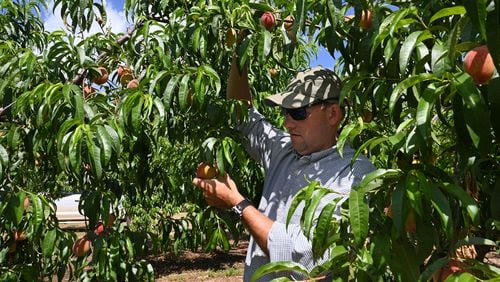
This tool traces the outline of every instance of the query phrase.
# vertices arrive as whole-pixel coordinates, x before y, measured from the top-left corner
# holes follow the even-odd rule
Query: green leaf
[[[407,89],[420,83],[431,80],[438,80],[436,76],[434,74],[428,73],[422,73],[420,74],[414,75],[407,78],[401,82],[396,86],[391,94],[389,104],[389,111],[391,114],[394,110],[395,106],[403,92]]]
[[[46,233],[42,243],[42,253],[44,257],[49,258],[53,255],[53,254],[57,232],[56,228],[52,228]]]
[[[182,76],[182,74],[178,74],[178,75],[173,76],[169,81],[163,93],[163,100],[166,106],[167,107],[165,107],[167,111],[170,109],[173,100],[175,87],[177,86],[178,82]]]
[[[460,39],[460,34],[461,34],[464,27],[467,22],[467,17],[461,17],[454,26],[449,36],[448,35],[448,40],[446,45],[449,47],[448,54],[450,63],[451,62],[455,62],[456,58],[456,47]]]
[[[486,28],[486,18],[487,14],[486,7],[488,1],[484,0],[478,0],[474,1],[464,1],[465,7],[467,11],[467,15],[471,18],[473,25],[478,29],[483,40],[487,39]]]
[[[500,95],[497,94],[500,93],[500,77],[497,77],[489,81],[488,86],[488,90],[487,97],[489,105],[490,111],[492,113],[496,113],[500,112]],[[495,114],[490,115],[490,119],[495,136],[498,141],[500,138],[500,120]]]
[[[407,66],[414,49],[417,45],[419,43],[427,39],[432,38],[432,34],[427,30],[422,31],[416,31],[410,34],[403,43],[399,55],[399,66],[401,74],[405,74]]]
[[[30,202],[32,213],[32,217],[29,228],[30,228],[30,232],[28,233],[34,234],[38,234],[38,231],[43,227],[41,226],[45,224],[44,219],[44,207],[42,203],[41,196],[34,194],[30,193],[29,198],[30,196]]]
[[[362,191],[362,193],[367,193],[376,188],[380,187],[384,183],[380,180],[395,178],[400,176],[402,172],[396,169],[378,169],[373,171],[366,175],[365,174],[364,178],[352,189]]]
[[[487,23],[486,27],[487,35],[487,45],[490,53],[493,59],[497,72],[500,72],[500,48],[497,47],[500,46],[500,2],[497,0],[495,0],[495,6],[496,6],[494,10],[488,13],[487,18]]]
[[[402,178],[399,182],[396,187],[392,193],[391,197],[391,201],[392,217],[395,227],[398,231],[401,234],[405,232],[405,228],[404,226],[406,218],[408,207],[407,202],[405,196],[405,186],[406,178]]]
[[[457,76],[455,76],[453,82],[463,100],[463,115],[468,131],[474,145],[483,156],[485,156],[491,152],[491,143],[492,139],[491,132],[491,127],[488,108],[487,107],[480,92],[468,74],[462,73]]]
[[[207,75],[211,80],[211,84],[215,84],[215,95],[217,95],[220,93],[221,87],[221,81],[219,76],[215,70],[209,65],[205,65],[207,64],[201,66],[201,67],[205,75]]]
[[[325,251],[331,246],[332,242],[336,239],[334,235],[339,235],[334,233],[335,229],[332,222],[334,219],[333,215],[336,208],[336,204],[331,202],[324,207],[319,216],[314,230],[314,234],[312,238],[312,245],[313,257],[316,259],[322,257]]]
[[[354,190],[351,191],[349,198],[349,217],[353,235],[354,235],[356,244],[362,244],[367,237],[369,229],[369,209],[365,194],[363,191]]]
[[[478,204],[465,190],[458,186],[454,184],[450,183],[442,183],[442,188],[449,194],[455,197],[460,201],[463,206],[465,206],[468,213],[474,224],[479,224],[480,216],[480,208]]]
[[[7,151],[4,146],[3,147],[0,143],[0,180],[3,179],[3,169],[8,167],[9,160],[9,156]]]
[[[442,192],[436,187],[432,186],[431,189],[431,198],[429,199],[437,212],[443,224],[443,230],[450,241],[453,237],[453,230],[452,215],[450,206],[448,200]]]
[[[302,227],[305,235],[309,238],[311,237],[311,229],[314,223],[314,215],[316,214],[316,210],[322,199],[327,193],[332,192],[328,189],[324,188],[319,188],[321,189],[316,189],[311,197],[307,199],[302,216]]]
[[[168,71],[164,70],[160,72],[159,72],[151,82],[149,89],[149,93],[152,95],[154,95],[155,89],[158,83],[159,82],[163,80],[169,73]]]
[[[90,154],[90,159],[92,164],[92,168],[95,173],[97,179],[99,180],[102,178],[103,172],[101,160],[101,148],[95,143],[88,140],[87,141],[88,150]]]
[[[181,109],[184,110],[187,108],[188,104],[188,95],[190,90],[189,88],[189,84],[190,74],[185,74],[182,79],[179,86],[178,99],[179,97],[179,104]]]
[[[356,76],[347,78],[342,87],[341,92],[338,100],[343,102],[346,97],[348,97],[349,93],[352,93],[352,89],[357,86],[360,82],[366,79],[368,79],[368,77],[364,75],[359,74]]]
[[[23,205],[26,194],[22,191],[14,194],[11,194],[7,208],[7,212],[9,215],[8,219],[12,221],[16,227],[19,225],[23,216],[24,210],[24,205]]]
[[[259,40],[259,63],[264,64],[271,50],[271,42],[272,36],[270,32],[264,29],[261,33],[263,38],[263,40]]]
[[[434,105],[439,97],[444,91],[447,85],[436,88],[435,84],[431,83],[424,91],[418,103],[416,117],[416,121],[417,131],[424,140],[428,140],[431,136],[431,115]]]
[[[431,52],[431,67],[432,71],[435,75],[439,77],[443,75],[445,72],[451,69],[451,65],[448,54],[448,49],[449,49],[446,45],[439,41],[437,41],[434,45]]]
[[[462,6],[453,6],[455,7],[450,7],[444,8],[435,13],[431,18],[429,22],[429,24],[431,24],[435,21],[444,17],[448,17],[454,15],[461,15],[466,13],[466,9]]]
[[[96,126],[97,134],[97,138],[99,139],[102,149],[101,159],[103,166],[107,166],[112,156],[113,141],[107,130],[102,126]]]
[[[376,49],[389,35],[393,38],[399,37],[395,35],[395,32],[404,25],[403,21],[407,16],[411,14],[416,14],[417,10],[414,6],[409,8],[403,8],[389,14],[383,21],[379,26],[378,33],[375,37],[372,47],[370,57],[372,60]]]
[[[272,272],[287,271],[293,271],[307,275],[308,273],[307,269],[303,266],[300,264],[293,262],[281,261],[279,262],[272,262],[265,264],[257,269],[251,276],[250,279],[251,282],[255,282],[256,281],[261,277],[267,274],[274,273]]]
[[[395,37],[392,37],[387,40],[386,45],[384,49],[384,53],[385,63],[387,65],[392,57],[400,42],[399,38]]]
[[[224,152],[223,147],[219,146],[218,148],[217,146],[216,159],[217,166],[219,173],[219,174],[223,174],[226,172],[224,158]]]
[[[293,215],[299,204],[303,201],[310,199],[315,189],[319,184],[319,182],[317,181],[311,181],[307,186],[303,188],[297,193],[295,195],[290,206],[287,217],[286,224],[288,226]]]
[[[300,30],[301,31],[305,29],[306,15],[307,11],[308,13],[306,6],[306,1],[304,0],[296,0],[295,4],[296,12],[296,20],[297,24],[293,26],[293,32],[298,35]]]
[[[416,258],[416,254],[414,249],[412,245],[405,240],[403,241],[397,241],[392,244],[392,249],[394,257],[391,261],[395,264],[397,264],[398,274],[401,275],[401,281],[418,281],[420,274],[418,261],[417,263]]]
[[[230,139],[227,137],[223,139],[222,144],[224,146],[222,146],[224,153],[225,160],[226,160],[231,167],[234,165],[233,162],[231,155],[231,139]]]

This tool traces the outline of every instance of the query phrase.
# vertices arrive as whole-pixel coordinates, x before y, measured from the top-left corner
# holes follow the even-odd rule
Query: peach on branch
[[[90,251],[92,242],[85,236],[83,236],[75,241],[72,249],[73,253],[76,257],[81,257],[88,253]]]
[[[486,84],[492,78],[495,68],[493,61],[487,46],[483,45],[473,49],[467,53],[464,59],[464,65],[463,63],[464,71],[470,75],[475,83],[479,85]]]
[[[97,84],[101,85],[107,82],[108,80],[109,75],[107,69],[103,67],[100,67],[98,68],[100,72],[100,76],[96,77],[93,78],[92,81],[93,82]]]
[[[211,165],[207,163],[201,163],[198,165],[197,172],[197,177],[205,179],[209,179],[213,178],[217,175],[217,171],[218,172],[216,167]]]
[[[270,68],[268,71],[271,77],[275,77],[278,76],[279,72],[279,70],[275,68]]]
[[[136,89],[139,85],[139,81],[136,79],[132,79],[132,80],[128,82],[127,87],[129,89]]]
[[[15,241],[25,241],[27,239],[27,235],[25,231],[23,230],[15,230],[13,236]]]
[[[264,13],[263,13],[260,19],[260,21],[265,28],[269,31],[273,31],[276,23],[276,20],[274,14],[270,12],[266,12]]]

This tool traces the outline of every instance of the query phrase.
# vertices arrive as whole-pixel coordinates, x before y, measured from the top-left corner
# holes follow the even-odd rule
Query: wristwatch
[[[238,215],[241,219],[243,212],[243,210],[249,206],[252,205],[251,201],[247,198],[246,198],[240,202],[236,205],[231,208],[231,211]]]

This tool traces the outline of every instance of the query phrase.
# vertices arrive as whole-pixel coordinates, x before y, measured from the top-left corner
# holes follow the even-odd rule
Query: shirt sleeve
[[[270,262],[285,261],[290,261],[301,264],[310,271],[317,265],[325,261],[326,256],[315,262],[313,258],[312,247],[310,242],[302,232],[300,225],[296,224],[289,224],[288,227],[284,223],[274,222],[268,236],[268,246]],[[303,278],[298,274],[294,272],[293,276],[298,279]]]
[[[245,146],[247,151],[251,157],[264,167],[266,171],[269,169],[272,158],[273,160],[273,155],[277,154],[280,150],[284,148],[289,139],[289,135],[281,130],[278,129],[269,123],[262,114],[261,114],[254,108],[250,108],[248,119],[246,122],[239,125],[238,129],[246,138]]]

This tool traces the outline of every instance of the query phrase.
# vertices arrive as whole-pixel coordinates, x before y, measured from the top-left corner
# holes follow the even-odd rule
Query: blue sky
[[[105,4],[107,12],[109,27],[113,32],[117,33],[121,32],[125,32],[129,24],[123,20],[125,16],[123,9],[124,4],[124,0],[105,0]],[[50,31],[63,28],[63,23],[60,17],[60,9],[56,9],[55,14],[56,15],[52,15],[53,2],[49,4],[49,9],[48,14],[44,12],[42,16],[45,22],[45,28]],[[310,64],[312,66],[322,65],[323,67],[332,68],[334,64],[334,59],[330,55],[324,48],[320,47],[317,58],[312,58]],[[96,23],[91,29],[90,33],[99,31],[100,29]]]

